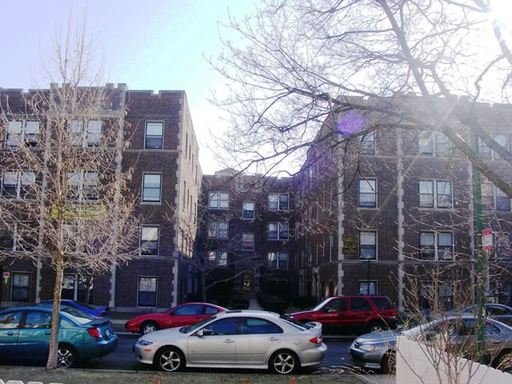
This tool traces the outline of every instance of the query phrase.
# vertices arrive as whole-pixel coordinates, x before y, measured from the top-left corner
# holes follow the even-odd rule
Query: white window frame
[[[213,221],[213,220],[208,222],[207,234],[209,239],[221,239],[221,240],[230,238],[229,237],[229,222],[223,221]],[[221,230],[221,226],[225,226],[225,231]]]
[[[268,210],[273,211],[289,211],[290,207],[290,202],[289,193],[269,193],[268,198]],[[281,202],[281,196],[286,194],[287,198],[287,207],[283,209]],[[275,208],[271,205],[271,201],[273,197],[277,197],[277,204]]]
[[[209,192],[208,207],[208,209],[225,210],[229,209],[229,202],[230,196],[229,192],[219,191],[211,191],[213,192]],[[227,203],[225,204],[222,203]]]
[[[67,176],[68,190],[68,198],[75,201],[96,201],[99,197],[98,186],[99,188],[99,173],[90,171],[77,171],[75,172],[69,172]],[[71,188],[76,186],[76,196],[70,196]],[[69,183],[76,178],[77,183]],[[95,180],[95,183],[89,183],[90,180]]]
[[[34,147],[39,145],[40,129],[41,125],[38,120],[9,120],[7,123],[5,139],[4,146],[10,148],[15,148],[20,146],[20,144],[24,144],[28,146],[32,146]],[[19,123],[19,129],[16,133],[12,133],[11,128],[11,123]],[[11,135],[19,136],[11,142]],[[35,140],[30,139],[35,135]]]
[[[423,156],[436,157],[441,157],[450,156],[453,151],[453,146],[451,142],[447,136],[443,132],[439,131],[422,130],[418,133],[417,140],[417,149],[419,154]],[[447,146],[447,151],[440,152],[440,149],[446,144]],[[422,146],[422,140],[426,144]]]
[[[221,250],[209,250],[208,253],[208,261],[212,263],[219,267],[223,267],[227,266],[228,262],[228,252]]]
[[[278,269],[285,270],[289,269],[289,252],[285,251],[271,251],[267,253],[267,258],[268,264],[270,269]],[[286,256],[286,265],[282,266],[281,260],[280,256],[285,254]],[[275,266],[271,265],[275,259]]]
[[[418,196],[418,204],[420,208],[425,209],[430,209],[449,210],[453,209],[454,204],[453,203],[453,182],[450,180],[442,180],[434,179],[432,180],[419,180],[417,184]],[[447,195],[445,194],[440,194],[438,187],[439,183],[448,183],[450,187],[450,198],[448,207],[440,206],[438,199],[440,195]],[[432,195],[432,206],[426,206],[421,204],[421,195]],[[428,193],[421,193],[421,187],[422,183],[430,183],[432,186],[432,194]]]
[[[253,201],[244,201],[242,204],[242,220],[253,220],[255,217],[255,202]],[[252,210],[248,209],[246,209],[246,204],[252,204]],[[249,217],[245,217],[245,212],[250,212],[253,214]]]
[[[138,275],[137,278],[137,307],[148,308],[154,308],[158,307],[158,277],[156,276]],[[155,279],[155,291],[144,291],[147,292],[154,292],[155,294],[155,304],[154,306],[150,306],[142,305],[141,306],[139,298],[140,299],[139,295],[140,291],[140,283],[142,278],[151,279]]]
[[[144,172],[142,176],[142,187],[141,200],[141,204],[161,204],[162,198],[162,174],[158,172]],[[158,200],[147,200],[144,198],[146,186],[145,185],[145,177],[148,176],[159,176],[159,196]],[[156,188],[151,187],[151,189],[155,189],[156,191]]]
[[[268,223],[267,224],[267,240],[272,241],[278,241],[289,240],[289,233],[290,229],[289,227],[289,223],[285,222],[284,223],[280,222],[270,222]],[[270,236],[271,233],[270,228],[271,224],[276,226],[276,236],[275,238]],[[281,234],[284,232],[283,227],[285,224],[288,228],[286,237],[282,237]]]
[[[77,137],[70,136],[69,139],[73,146],[78,147],[90,147],[90,148],[99,146],[101,143],[103,132],[103,120],[99,119],[75,119],[68,122],[67,130],[71,133],[76,133]],[[99,121],[99,132],[95,129],[90,128],[97,128],[97,124]],[[96,139],[97,136],[100,139]]]
[[[358,256],[359,260],[366,261],[374,261],[378,260],[378,231],[374,230],[368,230],[364,231],[359,231],[358,245]],[[363,244],[362,241],[363,234],[374,234],[374,239],[375,244],[373,245],[375,250],[375,256],[374,258],[370,258],[362,257],[361,251],[363,248],[363,246],[368,247],[372,245],[373,244]]]
[[[0,198],[13,199],[24,199],[29,200],[30,198],[23,194],[23,186],[27,185],[28,186],[34,185],[36,181],[36,177],[35,172],[29,171],[13,171],[7,170],[0,174]],[[6,174],[13,175],[16,179],[15,184],[8,184],[15,186],[15,195],[11,196],[7,196],[3,194],[4,184],[4,178]],[[27,181],[31,181],[28,184]]]
[[[374,209],[378,208],[378,182],[377,178],[365,178],[363,179],[359,179],[358,190],[358,207],[364,209]],[[361,195],[370,195],[368,196],[374,195],[374,205],[370,206],[366,205],[362,205]],[[369,192],[362,192],[362,185],[366,184],[370,189],[373,189],[373,193]],[[372,187],[371,183],[375,184]]]
[[[454,233],[450,231],[431,231],[420,231],[418,237],[419,259],[427,261],[445,261],[450,262],[455,260],[455,242]],[[423,245],[421,241],[422,234],[432,235],[433,241],[433,258],[423,258],[421,254],[422,254]],[[440,235],[444,234],[449,234],[451,237],[450,254],[453,256],[450,258],[445,258],[439,259],[441,251],[440,247]],[[446,247],[445,245],[442,247]]]
[[[376,139],[377,135],[375,131],[370,131],[372,132],[368,132],[361,136],[360,142],[360,146],[361,152],[362,153],[366,155],[375,155],[376,151]]]
[[[147,150],[160,150],[164,149],[164,133],[165,123],[164,121],[156,120],[149,120],[145,122],[144,133],[144,149]],[[148,126],[152,124],[160,124],[161,126],[161,136],[159,137],[157,135],[148,135]],[[161,142],[160,148],[148,148],[147,145],[147,137],[151,136],[150,138],[160,138]]]
[[[378,285],[378,280],[359,280],[358,282],[359,290],[359,294],[362,295],[369,296],[373,295],[377,295],[379,294]],[[362,293],[362,284],[367,284],[367,289],[366,293]],[[374,291],[372,294],[370,289],[368,288],[373,284],[374,286]]]
[[[11,281],[11,285],[10,298],[12,302],[29,302],[30,300],[30,273],[25,271],[13,271],[12,274]],[[15,300],[13,297],[13,292],[15,287],[14,284],[15,276],[17,275],[24,275],[29,278],[28,279],[28,283],[26,287],[22,287],[22,288],[26,288],[27,292],[27,299],[25,300]]]
[[[493,134],[493,139],[501,146],[507,151],[510,151],[511,142],[511,138],[510,134],[502,133],[497,133]],[[492,155],[493,159],[499,159],[500,157],[496,151],[492,150]],[[501,140],[498,140],[499,136],[505,137],[505,145],[502,145]]]
[[[141,255],[146,256],[157,256],[159,255],[160,247],[160,225],[156,224],[144,224],[141,226],[139,243],[140,251]],[[156,250],[156,254],[149,253],[145,253],[143,249],[142,248],[143,244],[145,241],[150,242],[155,242],[155,240],[144,240],[143,236],[145,227],[146,228],[155,228],[157,229]]]

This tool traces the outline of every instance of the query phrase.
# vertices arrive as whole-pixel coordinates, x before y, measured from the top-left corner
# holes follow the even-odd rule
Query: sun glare
[[[490,12],[492,19],[498,22],[503,26],[509,28],[512,26],[512,0],[494,0],[490,3],[491,9],[490,7]]]

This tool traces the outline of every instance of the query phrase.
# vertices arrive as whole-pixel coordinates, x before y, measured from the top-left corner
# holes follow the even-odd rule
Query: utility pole
[[[475,240],[474,256],[476,259],[477,268],[476,285],[476,297],[478,313],[477,316],[478,320],[477,331],[477,357],[479,361],[483,355],[485,339],[484,330],[484,315],[485,293],[485,288],[486,284],[485,279],[486,262],[484,253],[482,249],[482,231],[483,227],[482,222],[481,184],[481,178],[480,171],[473,165],[474,202],[475,206]],[[480,155],[479,138],[477,135],[473,135],[474,139],[475,151],[478,156]]]

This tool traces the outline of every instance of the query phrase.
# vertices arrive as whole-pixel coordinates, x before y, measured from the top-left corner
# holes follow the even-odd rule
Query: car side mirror
[[[203,329],[198,330],[195,334],[195,336],[199,337],[203,337],[204,335]]]

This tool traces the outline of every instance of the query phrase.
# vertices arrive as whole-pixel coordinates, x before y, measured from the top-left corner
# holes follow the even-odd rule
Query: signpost
[[[483,229],[482,229],[481,233],[482,239],[482,249],[488,252],[488,251],[492,251],[494,247],[493,240],[493,234],[491,229],[487,228]]]
[[[7,284],[11,276],[11,273],[7,271],[5,272],[3,272],[3,276],[4,284]]]

